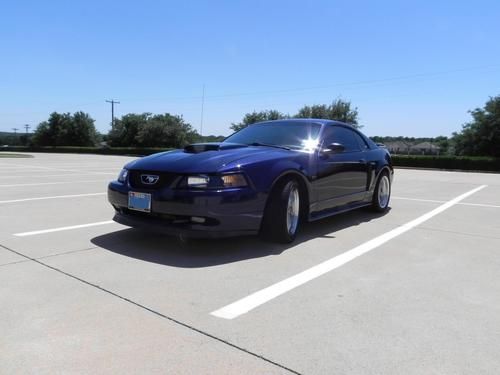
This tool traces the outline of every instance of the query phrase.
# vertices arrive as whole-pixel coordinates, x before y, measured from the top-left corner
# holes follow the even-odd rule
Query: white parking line
[[[38,183],[18,184],[12,184],[0,185],[0,187],[13,187],[34,186],[52,185],[63,184],[76,184],[80,183],[101,182],[105,182],[105,180],[100,179],[102,180],[85,180],[65,181],[54,182]]]
[[[500,208],[500,205],[481,204],[478,203],[459,203],[460,205],[471,206],[481,207],[494,208]]]
[[[44,174],[38,175],[39,174],[19,175],[8,175],[0,176],[0,179],[23,178],[28,178],[28,177],[32,179],[37,178],[60,177],[70,177],[86,175],[86,176],[93,175],[112,175],[117,176],[119,172],[79,172],[81,173],[76,173],[56,174],[48,175]]]
[[[102,168],[98,166],[94,167],[88,166],[89,167],[81,166],[74,166],[79,169],[67,169],[41,166],[25,165],[11,164],[6,166],[2,165],[0,167],[3,170],[16,170],[20,168],[31,169],[39,169],[53,171],[73,172],[77,173],[86,172],[90,172],[99,174],[100,173],[111,173],[109,172],[102,172],[105,171],[117,171],[113,173],[118,173],[122,167],[120,166],[115,168],[111,166]],[[96,168],[99,172],[95,172]],[[85,171],[89,168],[90,170]]]
[[[70,195],[50,196],[44,197],[26,198],[22,199],[8,200],[0,201],[0,204],[14,203],[21,202],[32,201],[45,200],[56,199],[73,198],[78,197],[95,196],[104,195],[107,193],[103,192],[102,192],[97,193],[79,194],[74,195]]]
[[[435,200],[424,199],[414,198],[401,197],[395,196],[391,196],[391,199],[400,200],[404,200],[421,202],[438,203],[444,203],[447,201]]]
[[[446,201],[437,200],[419,199],[415,198],[399,197],[394,197],[394,196],[390,198],[392,199],[401,200],[415,201],[420,202],[441,203],[445,203]],[[496,205],[477,203],[473,203],[461,202],[456,204],[459,204],[457,205],[472,206],[480,207],[495,208],[500,208],[500,205]]]
[[[77,229],[96,226],[105,225],[115,223],[115,222],[111,220],[109,221],[105,221],[85,224],[70,226],[56,228],[27,232],[17,233],[13,235],[15,236],[22,237],[48,233]]]
[[[8,175],[0,176],[0,179],[22,178],[38,178],[59,177],[70,177],[86,175],[86,176],[98,174],[96,175],[113,175],[117,176],[118,174],[119,173],[109,172],[79,172],[81,173],[77,173],[55,174],[44,174],[16,175]]]
[[[14,164],[10,164],[6,166],[2,166],[2,169],[16,169],[20,168],[33,169],[39,169],[48,170],[59,171],[78,172],[79,172],[79,170],[69,169],[64,169],[49,167],[42,166],[26,165]]]
[[[421,224],[458,203],[464,199],[486,187],[486,185],[482,185],[447,202],[427,213],[405,224],[366,242],[348,251],[312,267],[302,272],[254,293],[237,301],[210,313],[212,315],[220,318],[229,319],[233,319],[283,294],[327,273],[371,251],[394,238],[404,233]]]

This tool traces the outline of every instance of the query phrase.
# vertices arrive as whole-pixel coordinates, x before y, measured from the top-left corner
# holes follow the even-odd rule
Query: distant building
[[[416,144],[410,147],[410,153],[414,154],[431,155],[439,155],[440,151],[440,147],[435,145],[430,142],[424,142]]]
[[[391,141],[393,142],[388,142],[384,143],[385,147],[388,149],[391,154],[407,154],[410,152],[411,144],[403,142],[404,141]]]

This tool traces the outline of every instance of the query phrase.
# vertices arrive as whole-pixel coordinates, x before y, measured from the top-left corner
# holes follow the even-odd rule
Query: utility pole
[[[203,126],[204,108],[205,90],[205,84],[203,84],[202,93],[201,113],[200,128],[200,135],[202,135],[203,131]]]
[[[109,100],[106,100],[106,102],[111,103],[111,117],[112,119],[111,124],[113,128],[114,122],[114,104],[120,104],[120,102],[113,99]]]
[[[17,130],[20,130],[17,128],[12,128],[13,132],[14,130],[15,136],[17,134]]]
[[[28,135],[30,127],[30,125],[29,124],[25,124],[24,126],[26,130],[26,134]]]

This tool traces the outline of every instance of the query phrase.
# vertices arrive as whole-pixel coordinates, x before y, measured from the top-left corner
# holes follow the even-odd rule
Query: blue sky
[[[238,122],[247,111],[273,109],[292,114],[303,105],[328,103],[337,98],[349,100],[358,108],[360,120],[367,135],[448,136],[470,118],[468,110],[483,105],[490,96],[500,95],[500,1],[457,2],[453,1],[161,1],[17,1],[3,2],[0,14],[0,130],[5,131],[28,124],[34,127],[53,111],[65,112],[86,111],[95,119],[97,130],[106,133],[110,127],[110,105],[104,100],[114,98],[121,102],[114,111],[117,116],[132,112],[144,112],[182,114],[186,120],[199,130],[201,117],[201,96],[203,83],[205,87],[203,134],[229,134],[230,122]]]

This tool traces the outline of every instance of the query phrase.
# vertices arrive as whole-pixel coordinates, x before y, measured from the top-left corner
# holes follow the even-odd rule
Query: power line
[[[468,67],[423,73],[417,73],[370,80],[365,80],[333,83],[322,85],[303,87],[287,88],[249,92],[238,92],[206,96],[202,92],[202,105],[206,100],[221,99],[229,99],[235,97],[241,97],[257,95],[284,95],[295,92],[301,92],[319,90],[333,88],[358,88],[374,86],[382,84],[390,84],[394,82],[409,81],[417,79],[429,78],[433,79],[452,74],[459,74],[463,75],[468,72],[481,70],[496,71],[500,68],[500,65],[487,65],[483,66],[478,66]],[[191,101],[199,101],[201,96],[186,96],[182,97],[144,98],[129,98],[127,102],[140,101],[148,102],[155,101],[163,101],[167,100],[172,101],[182,100]],[[17,112],[3,113],[3,115],[26,115],[45,114],[45,111],[24,112]],[[114,104],[120,104],[120,102],[113,100],[105,100],[112,105],[112,125],[114,125]],[[88,102],[83,104],[75,104],[72,106],[90,106],[99,102]]]
[[[18,130],[20,129],[16,128],[12,128],[12,129],[14,132],[16,136]]]
[[[470,67],[423,73],[416,73],[404,75],[374,79],[345,82],[332,83],[321,85],[278,89],[247,92],[238,92],[214,95],[204,95],[204,100],[251,96],[255,95],[282,94],[286,94],[295,92],[312,91],[333,88],[344,88],[364,86],[370,87],[385,83],[390,83],[394,82],[428,78],[436,78],[451,74],[463,73],[470,71],[489,69],[498,70],[500,65],[490,65],[488,66],[482,66]],[[184,96],[184,97],[150,98],[132,98],[128,101],[150,101],[155,100],[159,101],[170,100],[181,100],[196,101],[200,99],[200,96]]]
[[[31,126],[29,124],[25,124],[24,126],[26,130],[26,134],[30,133],[29,132],[29,130]]]
[[[111,125],[113,128],[114,124],[114,104],[120,104],[120,102],[113,99],[109,100],[105,100],[106,102],[111,103]]]
[[[498,69],[500,66],[484,66],[482,67],[473,67],[449,70],[445,71],[438,71],[426,73],[419,73],[397,76],[378,79],[334,83],[322,85],[305,87],[300,87],[292,88],[261,91],[232,93],[209,96],[207,96],[208,99],[237,97],[246,96],[272,94],[280,94],[305,91],[311,91],[331,88],[340,87],[338,88],[365,85],[369,85],[417,79],[432,77],[437,77],[450,74],[466,72],[467,71],[490,68]]]

